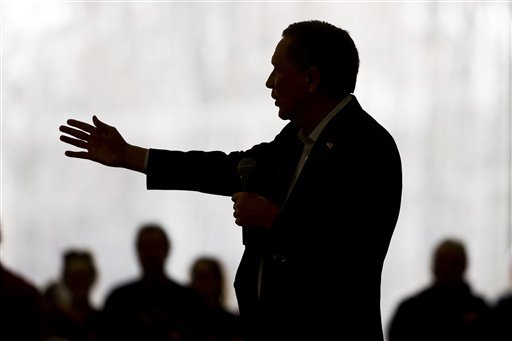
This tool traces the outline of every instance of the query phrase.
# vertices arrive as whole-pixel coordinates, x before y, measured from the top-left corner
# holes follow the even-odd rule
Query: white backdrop
[[[509,286],[507,254],[511,244],[511,3],[500,2],[441,3],[437,2],[185,2],[21,1],[2,1],[1,148],[1,179],[2,261],[41,287],[58,276],[62,251],[69,247],[84,247],[93,251],[101,274],[94,292],[94,300],[99,307],[110,287],[139,273],[133,251],[134,234],[141,223],[153,220],[166,226],[174,247],[167,267],[172,277],[187,284],[189,267],[197,255],[207,254],[219,257],[226,267],[229,305],[235,311],[236,303],[231,285],[242,250],[240,229],[233,222],[230,198],[177,191],[146,191],[144,175],[65,157],[66,146],[58,140],[58,127],[69,117],[90,121],[92,114],[117,127],[129,142],[141,146],[173,149],[238,150],[272,138],[283,126],[264,83],[271,69],[270,59],[283,29],[291,22],[310,19],[325,20],[350,31],[360,51],[361,67],[356,93],[363,107],[394,134],[403,157],[404,183],[402,211],[384,268],[382,294],[383,321],[386,325],[398,301],[430,282],[430,255],[435,244],[445,237],[458,237],[466,243],[471,261],[468,276],[475,290],[492,302]]]

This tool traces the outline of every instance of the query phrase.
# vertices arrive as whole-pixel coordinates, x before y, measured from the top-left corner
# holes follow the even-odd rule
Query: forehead
[[[290,38],[286,37],[283,37],[278,43],[275,49],[274,53],[272,57],[272,64],[281,63],[287,60],[287,54],[290,44]]]

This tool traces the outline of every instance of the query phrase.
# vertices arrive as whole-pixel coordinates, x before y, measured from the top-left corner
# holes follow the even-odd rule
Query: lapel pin
[[[335,145],[331,142],[330,141],[326,142],[326,146],[328,149],[332,149],[334,146]]]

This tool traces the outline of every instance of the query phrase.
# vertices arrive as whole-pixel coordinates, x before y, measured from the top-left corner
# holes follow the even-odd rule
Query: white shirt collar
[[[344,98],[331,110],[329,114],[325,116],[315,128],[308,136],[304,136],[302,128],[299,132],[299,137],[305,144],[308,140],[314,144],[318,138],[325,127],[335,116],[339,111],[349,103],[353,96],[349,95]]]

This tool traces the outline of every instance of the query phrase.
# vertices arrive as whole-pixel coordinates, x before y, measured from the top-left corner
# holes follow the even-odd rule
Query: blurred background
[[[349,31],[358,47],[362,64],[355,93],[363,107],[389,130],[396,140],[403,159],[404,185],[402,209],[383,272],[382,309],[384,328],[399,301],[430,282],[430,264],[433,247],[446,236],[461,239],[467,247],[469,261],[468,278],[474,290],[491,302],[511,287],[512,191],[511,21],[512,5],[506,2],[276,2],[29,1],[1,1],[1,261],[41,287],[59,276],[62,252],[71,246],[92,250],[99,270],[99,280],[94,290],[94,302],[100,307],[106,294],[115,285],[139,273],[134,251],[135,234],[141,223],[160,222],[168,232],[173,244],[168,266],[168,273],[183,284],[189,282],[189,268],[196,257],[207,254],[218,257],[225,265],[229,307],[237,310],[232,284],[243,249],[240,229],[233,223],[231,198],[180,191],[146,191],[144,175],[63,156],[68,147],[59,141],[58,127],[70,117],[90,122],[92,115],[117,128],[130,143],[146,147],[187,150],[243,150],[258,142],[271,140],[286,123],[279,119],[265,82],[271,70],[270,58],[285,26],[295,21],[317,19],[328,21]]]

